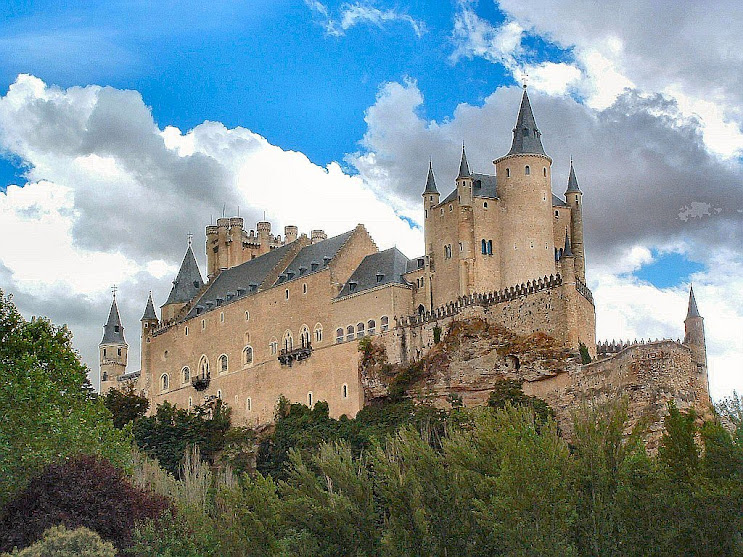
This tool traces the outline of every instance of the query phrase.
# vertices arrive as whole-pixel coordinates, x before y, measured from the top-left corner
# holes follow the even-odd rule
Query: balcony
[[[210,374],[211,373],[207,372],[206,376],[200,376],[198,375],[192,378],[191,381],[192,386],[198,391],[203,391],[209,387],[210,381]]]
[[[292,366],[293,362],[298,361],[302,361],[310,357],[312,350],[311,342],[307,342],[301,347],[293,349],[282,349],[278,357],[279,362],[284,365]]]

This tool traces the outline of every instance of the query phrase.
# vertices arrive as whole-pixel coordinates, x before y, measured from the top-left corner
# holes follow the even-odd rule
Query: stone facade
[[[101,369],[107,389],[117,381],[135,381],[151,402],[151,411],[165,401],[187,408],[218,396],[232,407],[235,421],[253,425],[271,422],[279,396],[310,405],[319,400],[327,401],[332,416],[355,415],[369,398],[368,380],[359,368],[359,338],[368,337],[385,350],[390,362],[400,365],[419,360],[433,350],[435,333],[461,319],[478,319],[516,335],[550,340],[566,354],[575,355],[582,344],[596,357],[595,314],[592,294],[586,285],[581,194],[572,164],[564,200],[552,194],[551,159],[545,154],[525,90],[510,152],[494,161],[495,175],[472,173],[463,147],[459,173],[452,191],[441,201],[431,165],[423,194],[425,254],[410,260],[394,248],[380,252],[363,225],[330,239],[321,229],[300,235],[296,227],[286,226],[283,237],[272,235],[270,222],[258,222],[255,230],[245,231],[242,217],[222,218],[206,228],[207,279],[204,283],[190,245],[159,319],[150,296],[141,323],[141,371],[126,375],[126,341],[111,337],[114,325],[107,324],[101,348]],[[616,355],[603,362],[581,367],[579,363],[527,377],[529,389],[559,406],[578,397],[572,393],[590,391],[594,375],[610,388],[623,376],[622,357]],[[474,358],[476,380],[470,378],[458,387],[467,403],[481,402],[494,381],[513,361],[488,355],[487,351]],[[706,378],[703,325],[697,311],[687,322],[687,343],[671,353],[701,363],[697,373]],[[112,339],[124,351],[123,362],[108,357]],[[468,364],[454,364],[452,377],[468,377]],[[637,373],[638,380],[654,381],[652,374]],[[704,394],[695,389],[696,401]]]

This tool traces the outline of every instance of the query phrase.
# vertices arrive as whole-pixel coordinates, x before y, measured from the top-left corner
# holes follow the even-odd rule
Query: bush
[[[149,401],[145,396],[136,393],[133,382],[121,389],[111,389],[102,397],[104,404],[112,414],[114,426],[119,429],[145,415],[149,407]]]
[[[0,520],[0,550],[7,551],[15,547],[24,548],[38,539],[49,527],[63,524],[70,528],[86,527],[96,532],[104,539],[110,541],[120,550],[128,546],[135,521],[159,516],[169,505],[166,499],[133,487],[120,471],[107,461],[93,456],[80,456],[69,461],[50,465],[7,505]]]
[[[67,530],[64,526],[60,525],[47,530],[41,540],[29,547],[21,551],[14,551],[12,555],[16,557],[115,557],[116,553],[114,546],[110,543],[104,541],[94,532],[84,527],[73,530]]]

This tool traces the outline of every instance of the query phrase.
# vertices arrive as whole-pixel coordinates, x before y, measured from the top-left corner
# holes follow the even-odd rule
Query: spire
[[[127,345],[124,336],[124,328],[121,322],[115,296],[115,293],[114,295],[107,322],[104,326],[104,334],[100,344],[112,344]]]
[[[513,130],[513,140],[509,155],[520,154],[536,154],[545,155],[540,138],[541,134],[537,128],[527,93],[525,85],[521,104],[517,120],[516,126]]]
[[[194,255],[191,246],[189,245],[177,276],[173,282],[173,286],[165,305],[177,303],[185,303],[193,299],[203,285],[203,281]]]
[[[143,315],[141,321],[153,320],[157,320],[157,316],[155,311],[151,293],[151,290],[148,297],[147,304]]]
[[[573,161],[571,156],[570,165],[570,170],[567,189],[565,193],[571,193],[576,192],[580,193],[581,191],[578,184],[573,165]]]
[[[466,155],[465,150],[464,144],[463,142],[462,153],[459,171],[457,178],[458,179],[460,178],[471,177],[471,174]]]
[[[567,229],[566,230],[565,239],[565,243],[563,252],[562,257],[573,257],[573,254],[571,249],[571,245]]]
[[[687,320],[694,317],[701,317],[698,309],[693,290],[693,286],[690,286],[689,298],[688,309],[686,318]]]
[[[434,174],[432,168],[432,160],[429,163],[429,168],[426,183],[425,189],[423,194],[439,194],[436,186]]]

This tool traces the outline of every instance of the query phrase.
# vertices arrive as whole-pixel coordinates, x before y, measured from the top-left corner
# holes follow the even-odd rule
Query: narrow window
[[[300,331],[300,341],[302,348],[310,347],[310,334],[309,329],[305,324]]]
[[[555,218],[559,218],[559,212],[557,209],[555,212]]]
[[[481,253],[483,254],[487,254],[486,240],[482,238],[481,243]]]
[[[243,351],[243,365],[247,366],[252,365],[253,361],[253,350],[251,346],[246,346]]]
[[[453,206],[451,203],[449,206],[449,211],[452,212],[453,210]]]
[[[348,398],[348,388],[347,384],[344,384],[342,387],[342,394],[343,398]]]
[[[375,327],[376,325],[375,320],[369,320],[367,324],[367,329],[368,333],[370,336],[375,334]]]
[[[208,360],[205,355],[202,355],[199,364],[198,372],[201,378],[206,378],[209,374],[209,365]]]
[[[121,356],[121,348],[118,348],[117,351],[118,356]]]
[[[461,242],[459,242],[459,249],[460,253],[463,252],[463,243]]]
[[[527,164],[525,167],[525,175],[530,175],[530,168]]]
[[[343,328],[338,328],[336,331],[336,343],[342,343],[344,338],[344,332]]]
[[[285,292],[285,299],[288,300],[289,298],[289,289],[286,289]]]
[[[220,312],[220,322],[223,323],[224,323],[224,312]]]
[[[169,377],[166,373],[161,376],[161,391],[167,391],[169,387]]]
[[[188,400],[188,407],[191,408],[193,404],[193,402],[192,397],[189,397]]]
[[[222,398],[222,392],[223,391],[219,390],[217,392],[217,398],[221,400]]]
[[[312,392],[308,392],[307,399],[309,408],[310,407],[311,407],[313,403],[313,396]]]
[[[487,253],[488,255],[492,255],[493,251],[493,244],[492,240],[488,240],[487,247]]]
[[[246,403],[246,410],[247,412],[251,412],[252,410],[252,402],[251,398],[247,398]]]
[[[228,358],[225,354],[221,355],[219,359],[220,367],[220,373],[226,373],[228,370]]]
[[[544,177],[547,177],[547,170],[545,166],[543,169],[543,173]]]
[[[269,347],[271,355],[276,355],[278,351],[278,342],[276,338],[275,337],[269,342]]]
[[[318,323],[315,327],[314,329],[315,337],[315,341],[319,343],[320,342],[322,341],[323,334],[323,330],[322,325]]]
[[[103,350],[103,356],[105,359],[107,355],[107,351],[105,347]]]
[[[187,366],[182,368],[182,383],[186,384],[190,382],[190,370]]]
[[[293,338],[290,331],[286,331],[284,338],[284,351],[287,352],[293,350]]]
[[[205,330],[205,321],[203,318],[201,322],[201,327],[202,331]]]
[[[382,316],[381,319],[381,331],[384,332],[388,331],[389,327],[389,320],[388,316]]]
[[[428,213],[427,209],[425,210],[424,211],[424,218],[427,218],[428,217]]]
[[[488,209],[486,208],[488,208],[488,203],[486,200],[483,204],[484,208]]]
[[[351,342],[354,338],[355,334],[354,326],[352,325],[348,325],[346,331],[346,340]]]
[[[510,177],[510,170],[508,167],[506,170],[506,177]]]
[[[189,330],[188,326],[186,326],[185,329],[185,336],[188,336]]]
[[[249,311],[246,311],[245,314],[245,320],[248,321],[249,321],[250,316]]]
[[[303,294],[306,294],[307,292],[307,285],[305,282],[303,285]]]

